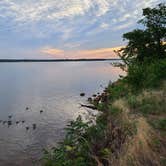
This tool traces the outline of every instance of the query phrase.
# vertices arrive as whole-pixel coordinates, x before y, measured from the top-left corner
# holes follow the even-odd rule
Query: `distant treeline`
[[[73,62],[77,61],[75,62],[84,61],[103,61],[116,60],[120,60],[120,58],[114,58],[112,59],[0,59],[0,62]]]

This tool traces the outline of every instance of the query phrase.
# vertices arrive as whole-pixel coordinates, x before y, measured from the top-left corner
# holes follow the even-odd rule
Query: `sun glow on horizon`
[[[68,51],[55,48],[51,48],[47,47],[48,48],[43,48],[39,51],[43,54],[46,55],[59,59],[64,58],[79,59],[86,58],[84,59],[93,58],[117,58],[117,56],[114,51],[116,51],[120,49],[125,46],[117,46],[119,47],[105,48],[96,49],[86,50],[80,50],[72,51],[70,50]]]

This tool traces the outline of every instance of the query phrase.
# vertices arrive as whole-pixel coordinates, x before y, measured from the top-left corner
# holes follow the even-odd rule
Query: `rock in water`
[[[98,95],[94,94],[93,93],[93,97],[96,97]]]
[[[34,124],[32,125],[34,130],[36,129],[36,124]]]
[[[85,96],[85,93],[80,93],[81,98],[82,97]]]
[[[19,121],[16,121],[16,124],[19,124]]]
[[[12,125],[12,121],[10,119],[8,122],[8,126],[11,126]]]
[[[92,102],[92,98],[90,96],[88,99],[89,102]]]

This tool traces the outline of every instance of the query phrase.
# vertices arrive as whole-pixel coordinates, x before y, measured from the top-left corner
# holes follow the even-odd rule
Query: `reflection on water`
[[[110,62],[67,62],[69,63],[62,62],[58,63],[7,63],[0,64],[0,166],[16,166],[29,166],[33,165],[33,161],[38,160],[41,156],[43,148],[48,148],[56,145],[56,143],[62,139],[64,135],[63,129],[69,120],[74,119],[77,115],[85,110],[79,107],[79,103],[86,102],[86,97],[90,96],[95,93],[100,92],[102,89],[100,85],[105,86],[108,84],[109,80],[114,81],[117,79],[119,74],[123,74],[121,70],[110,65]],[[7,122],[3,125],[4,121],[9,121],[9,115],[11,115],[12,125],[8,126]],[[87,96],[83,97],[79,96],[80,92],[85,92]],[[36,128],[34,131],[32,124],[36,124]],[[43,109],[43,113],[39,112]],[[29,130],[25,129],[29,126]],[[20,122],[25,120],[25,123]]]

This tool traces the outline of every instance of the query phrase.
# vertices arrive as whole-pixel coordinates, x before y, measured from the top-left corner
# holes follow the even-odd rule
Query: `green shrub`
[[[130,108],[135,109],[140,105],[139,101],[138,101],[136,96],[134,95],[129,95],[127,99],[128,103],[130,107]]]
[[[144,76],[145,78],[144,74],[145,70],[144,72],[143,65],[142,65],[133,64],[129,66],[128,69],[127,81],[131,87],[137,90],[141,87],[143,86]]]
[[[66,130],[67,133],[65,138],[63,142],[59,144],[59,146],[53,149],[53,151],[45,153],[45,157],[44,158],[45,162],[45,166],[63,166],[76,165],[80,166],[89,165],[93,164],[94,161],[91,158],[89,154],[90,150],[90,146],[87,140],[86,135],[87,131],[89,128],[88,123],[84,123],[81,118],[80,115],[75,121],[71,121]]]
[[[163,100],[162,102],[162,99],[158,99],[157,97],[149,97],[145,98],[141,101],[139,106],[138,109],[140,112],[146,115],[147,114],[153,114],[158,115],[165,112],[165,108],[166,104]]]
[[[67,128],[66,129],[66,136],[63,142],[59,144],[60,145],[52,150],[54,151],[45,151],[44,162],[45,160],[45,166],[68,166],[72,165],[77,166],[84,166],[89,165],[87,166],[92,166],[96,165],[96,163],[92,156],[93,156],[93,154],[98,152],[94,149],[97,147],[99,148],[96,148],[100,151],[105,139],[105,131],[107,123],[106,124],[105,117],[101,115],[98,119],[97,117],[96,125],[91,124],[87,122],[83,122],[80,116],[74,121],[71,121]],[[103,153],[104,156],[107,153]],[[105,152],[107,151],[102,151]]]
[[[97,104],[97,110],[102,111],[104,111],[106,107],[106,104],[104,103],[101,103]]]
[[[110,95],[109,97],[110,101],[112,101],[120,98],[123,97],[127,96],[130,90],[128,86],[127,85],[125,78],[121,79],[123,80],[118,80],[116,83],[109,86],[108,87],[108,91]]]
[[[122,110],[116,107],[114,107],[111,105],[109,106],[110,116],[115,116],[115,117],[119,115],[120,113],[121,115]]]
[[[163,119],[155,120],[154,120],[150,122],[154,128],[166,131],[166,120],[164,117]]]
[[[162,80],[166,79],[166,59],[161,59],[163,60],[150,61],[152,62],[147,61],[143,63],[139,63],[135,62],[128,66],[128,74],[126,78],[127,79],[127,83],[135,90],[139,90],[145,88],[149,88],[158,87],[161,83]]]

